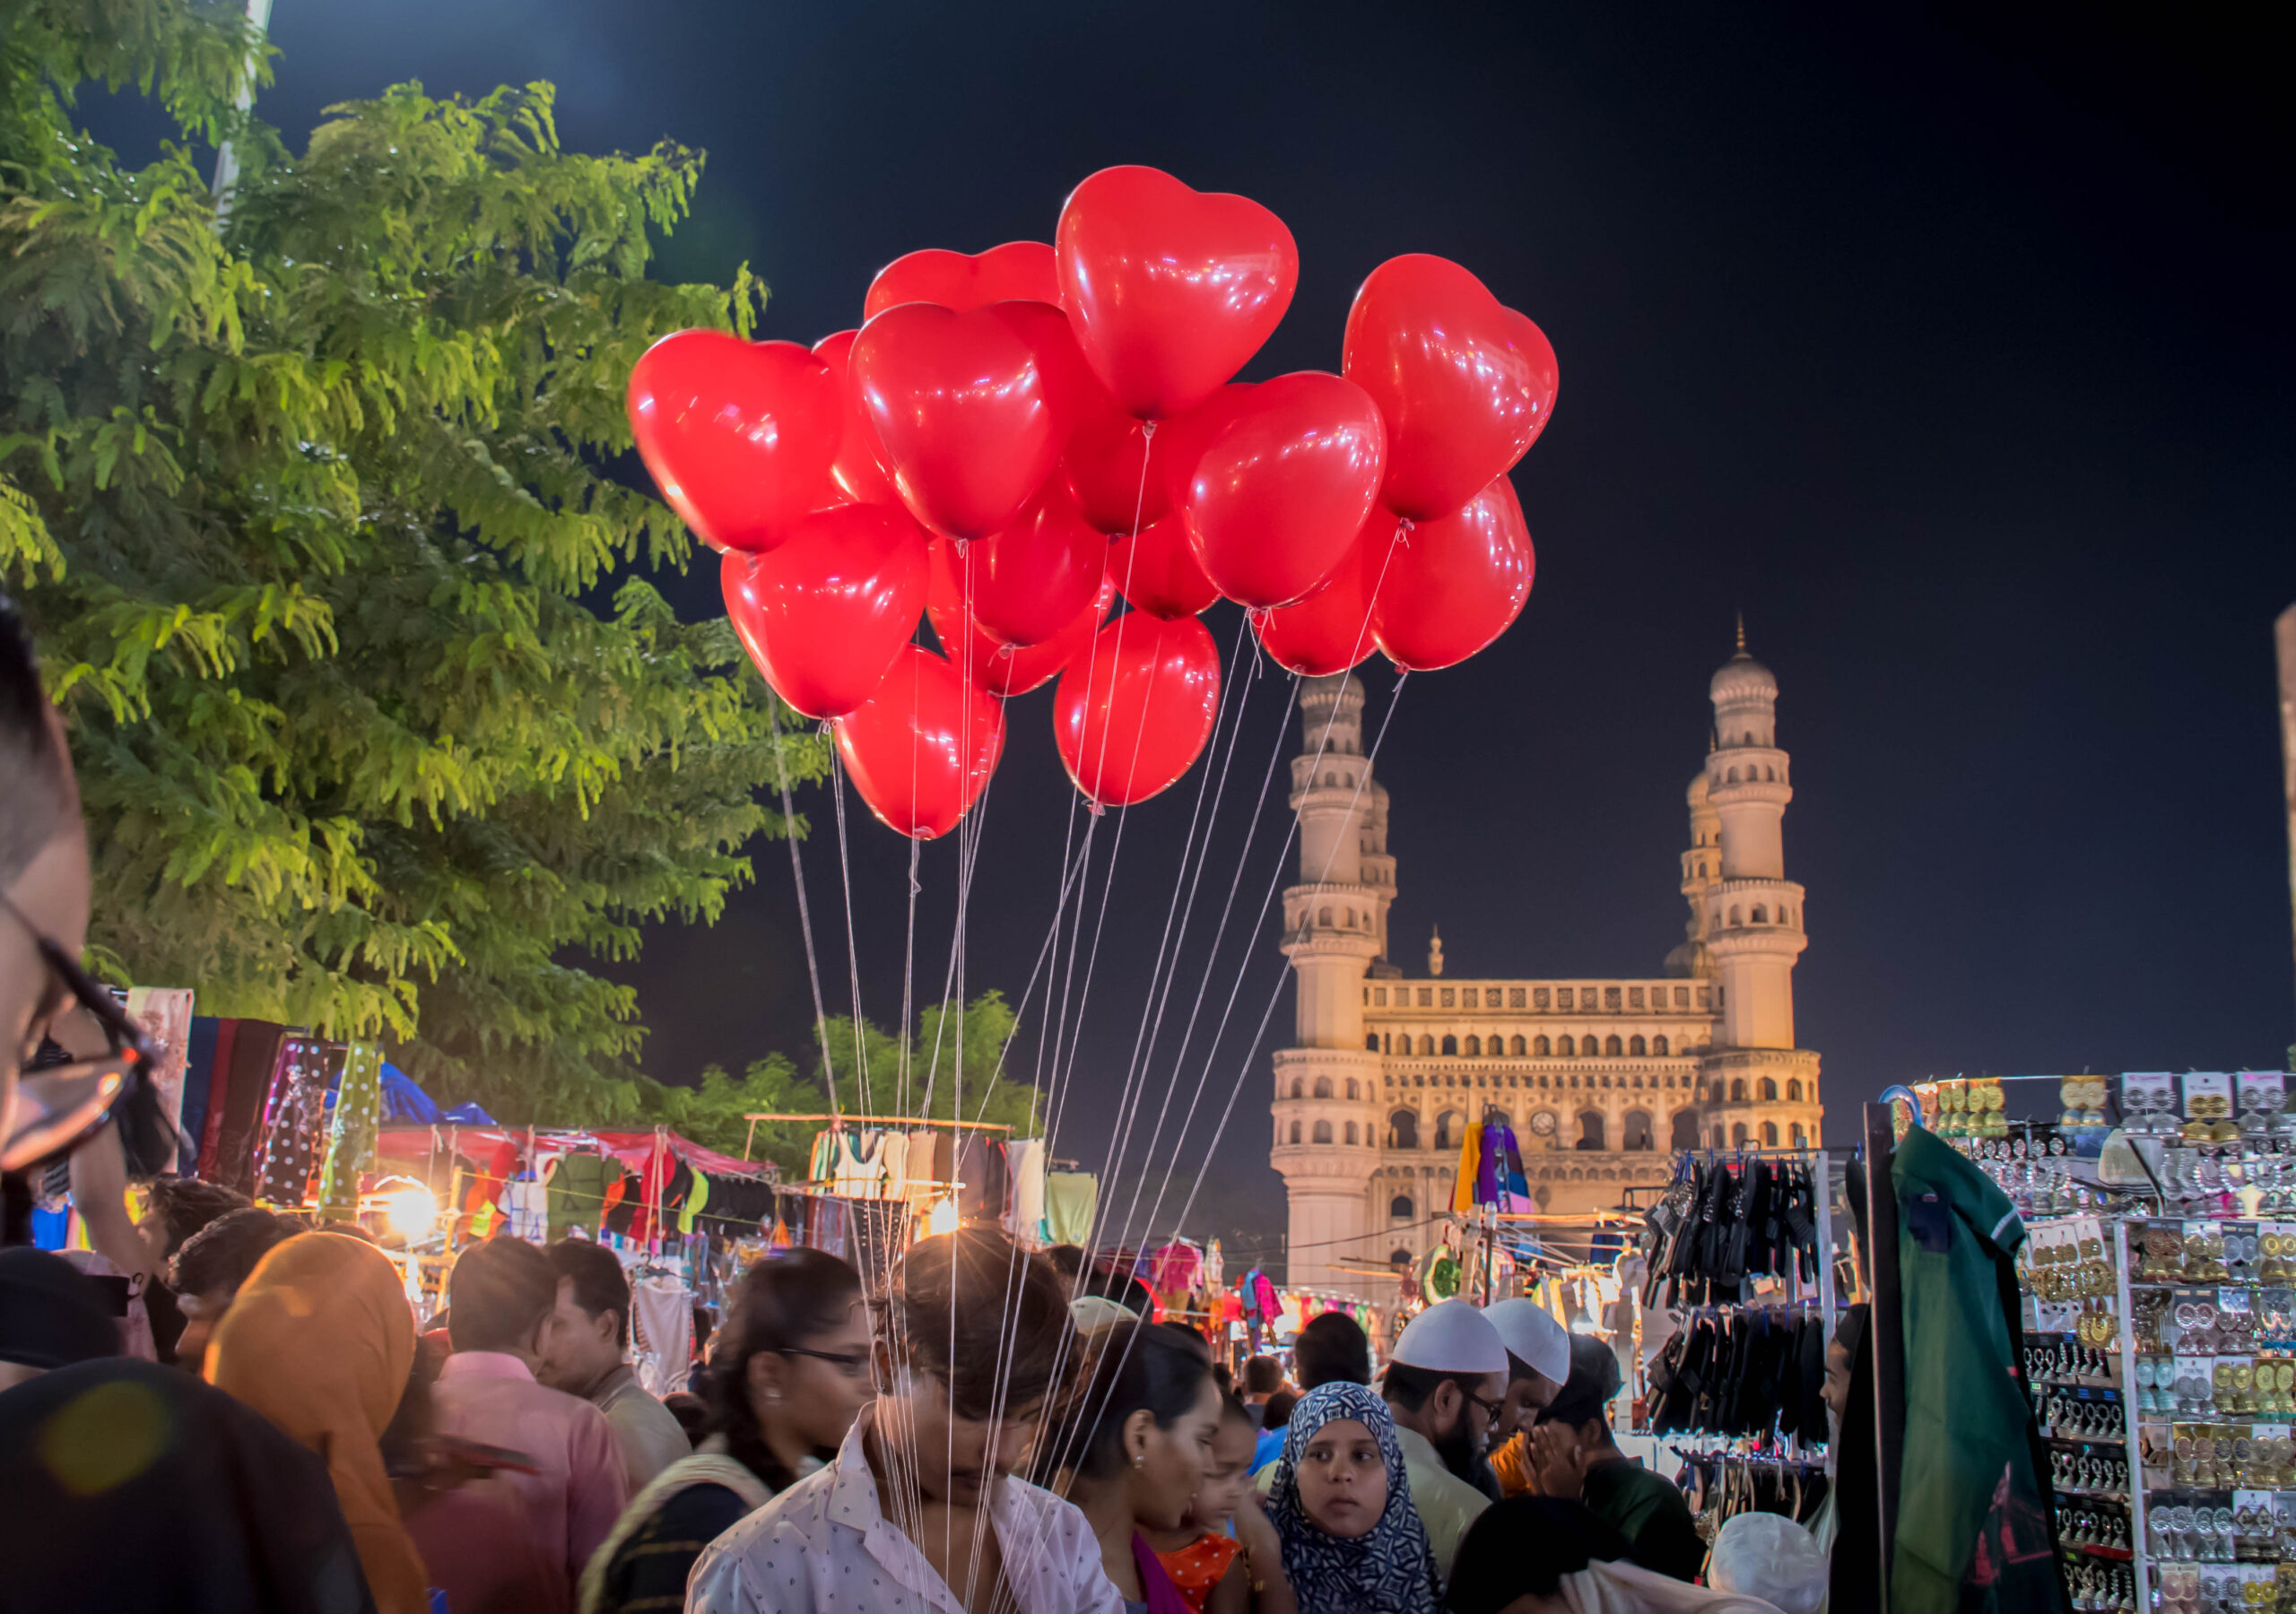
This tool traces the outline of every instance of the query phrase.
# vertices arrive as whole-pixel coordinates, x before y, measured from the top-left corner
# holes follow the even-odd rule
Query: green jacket
[[[2028,1614],[2070,1609],[2057,1566],[2049,1491],[2039,1481],[2040,1449],[2022,1366],[2022,1343],[2013,1259],[2025,1232],[2011,1201],[1985,1174],[1934,1134],[1916,1127],[1894,1152],[1891,1174],[1897,1202],[1906,1383],[1905,1433],[1890,1601],[1891,1614],[1953,1614],[1996,1610]]]

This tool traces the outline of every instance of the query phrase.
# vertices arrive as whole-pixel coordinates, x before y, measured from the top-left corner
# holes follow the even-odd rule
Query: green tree
[[[916,1034],[904,1049],[901,1039],[865,1018],[844,1017],[830,1017],[825,1030],[839,1111],[854,1116],[902,1115],[1010,1125],[1024,1138],[1039,1132],[1040,1095],[1031,1085],[999,1075],[999,1063],[1015,1028],[1015,1017],[1000,993],[991,989],[961,1009],[935,1005],[920,1012]],[[761,1123],[752,1132],[744,1116],[757,1113],[818,1113],[827,1109],[828,1074],[816,1047],[804,1072],[778,1052],[751,1063],[738,1080],[719,1066],[708,1067],[698,1088],[664,1087],[648,1082],[633,1089],[633,1117],[662,1122],[705,1146],[775,1162],[802,1176],[819,1122]]]
[[[119,977],[196,986],[203,1009],[388,1038],[395,1057],[447,1098],[477,1097],[507,1119],[601,1120],[644,1107],[634,993],[582,966],[631,958],[648,920],[711,921],[751,870],[744,846],[794,829],[759,802],[778,784],[822,776],[822,742],[775,736],[769,697],[723,621],[680,623],[645,575],[688,561],[691,539],[663,503],[606,473],[631,446],[622,400],[631,365],[649,343],[683,325],[751,331],[765,291],[744,268],[730,288],[649,282],[650,239],[685,213],[702,157],[667,142],[640,157],[570,154],[559,146],[547,84],[443,101],[410,84],[331,111],[299,154],[234,104],[267,59],[233,11],[164,0],[0,0],[0,581],[20,590],[71,722],[98,866],[94,958]],[[135,86],[169,113],[181,137],[147,167],[126,167],[74,123],[73,93],[87,82]],[[221,220],[192,150],[230,137],[242,174]]]

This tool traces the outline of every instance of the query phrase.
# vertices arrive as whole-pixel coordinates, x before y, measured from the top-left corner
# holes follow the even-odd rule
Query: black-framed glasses
[[[1469,1402],[1483,1410],[1487,1420],[1494,1425],[1505,1407],[1504,1397],[1491,1399],[1481,1396],[1469,1390],[1463,1384],[1458,1386],[1464,1398]]]
[[[836,1352],[796,1347],[780,1348],[777,1354],[811,1358],[831,1364],[849,1378],[860,1378],[867,1373],[871,1359],[868,1352]]]
[[[122,1096],[157,1070],[158,1054],[144,1032],[107,989],[86,973],[62,946],[40,932],[11,899],[0,893],[0,907],[29,933],[54,985],[42,1000],[39,1020],[43,1024],[69,1001],[83,1010],[102,1028],[110,1048],[104,1056],[20,1073],[16,1106],[9,1134],[0,1141],[0,1170],[17,1170],[76,1147],[104,1126]]]

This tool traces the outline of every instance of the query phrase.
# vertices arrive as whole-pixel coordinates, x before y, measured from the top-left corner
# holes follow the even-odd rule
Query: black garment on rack
[[[1877,1614],[1881,1605],[1880,1505],[1875,1419],[1876,1391],[1871,1328],[1859,1330],[1847,1398],[1834,1456],[1833,1497],[1837,1526],[1831,1562],[1828,1614]]]

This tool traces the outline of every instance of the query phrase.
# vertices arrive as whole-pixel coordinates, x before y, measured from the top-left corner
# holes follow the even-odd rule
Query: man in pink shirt
[[[448,1284],[450,1354],[431,1392],[437,1431],[519,1453],[537,1472],[504,1471],[469,1490],[465,1506],[504,1511],[520,1524],[524,1551],[485,1532],[455,1528],[457,1492],[409,1519],[435,1584],[444,1588],[457,1614],[500,1606],[553,1614],[573,1609],[578,1576],[627,1503],[628,1489],[621,1448],[604,1415],[587,1401],[544,1386],[535,1377],[542,1331],[556,1303],[557,1276],[539,1247],[506,1236],[471,1245],[457,1259]],[[506,1565],[526,1585],[505,1585]]]

